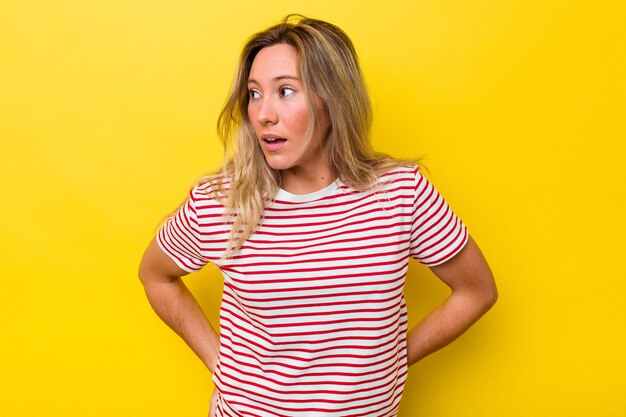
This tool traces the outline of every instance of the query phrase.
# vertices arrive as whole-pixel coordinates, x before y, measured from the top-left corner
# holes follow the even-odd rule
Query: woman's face
[[[283,170],[299,168],[307,172],[328,167],[328,163],[322,151],[322,143],[328,132],[328,120],[320,98],[313,96],[314,111],[317,116],[318,122],[310,142],[305,148],[306,134],[310,123],[309,108],[300,77],[296,51],[292,46],[285,44],[277,44],[260,50],[253,61],[248,80],[249,99],[248,114],[267,162],[272,169]]]

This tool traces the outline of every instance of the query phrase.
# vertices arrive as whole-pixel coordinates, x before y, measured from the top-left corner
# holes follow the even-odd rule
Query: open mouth
[[[265,149],[270,152],[277,152],[282,149],[284,144],[284,143],[288,140],[283,138],[271,136],[266,136],[268,137],[263,137],[263,141],[265,144]]]
[[[266,143],[271,144],[282,143],[286,141],[286,139],[282,138],[276,138],[273,137],[269,138],[265,138],[263,139]]]

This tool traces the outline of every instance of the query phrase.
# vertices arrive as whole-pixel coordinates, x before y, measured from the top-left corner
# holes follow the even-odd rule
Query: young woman
[[[416,166],[374,152],[370,145],[371,106],[354,47],[343,31],[323,21],[291,16],[280,24],[254,35],[243,49],[231,94],[219,120],[220,132],[230,158],[220,173],[206,178],[190,192],[189,198],[161,229],[144,254],[139,273],[149,301],[159,316],[178,333],[213,373],[216,389],[211,400],[210,416],[396,416],[407,374],[407,367],[457,338],[493,305],[498,294],[489,267],[464,226]],[[409,256],[425,264],[452,289],[450,296],[409,332],[403,291]],[[210,262],[221,268],[224,279],[219,335],[215,331],[180,278]]]

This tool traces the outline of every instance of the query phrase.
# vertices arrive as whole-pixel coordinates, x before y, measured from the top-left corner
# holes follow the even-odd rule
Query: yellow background
[[[454,344],[412,368],[400,415],[437,417],[458,416],[626,416],[626,364],[625,253],[626,13],[621,1],[356,1],[316,0],[294,3],[282,1],[129,1],[28,0],[0,2],[0,111],[1,165],[0,416],[164,416],[205,416],[212,386],[209,373],[178,338],[151,311],[135,273],[139,259],[161,217],[180,203],[196,177],[220,165],[222,151],[213,127],[231,81],[237,55],[248,34],[274,23],[291,11],[331,21],[346,30],[357,47],[375,106],[374,142],[378,149],[400,156],[425,155],[431,179],[466,223],[486,254],[498,280],[501,297],[492,312]],[[447,294],[426,268],[413,264],[406,289],[412,324]],[[216,269],[208,268],[186,280],[216,325],[221,281]]]

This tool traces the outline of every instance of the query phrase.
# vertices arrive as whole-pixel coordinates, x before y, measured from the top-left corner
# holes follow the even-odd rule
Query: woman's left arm
[[[470,236],[464,248],[452,258],[442,264],[430,268],[452,291],[448,298],[430,313],[408,333],[407,342],[408,366],[412,365],[437,350],[442,348],[457,338],[491,308],[496,301],[498,296],[496,285],[491,270],[477,245]]]

